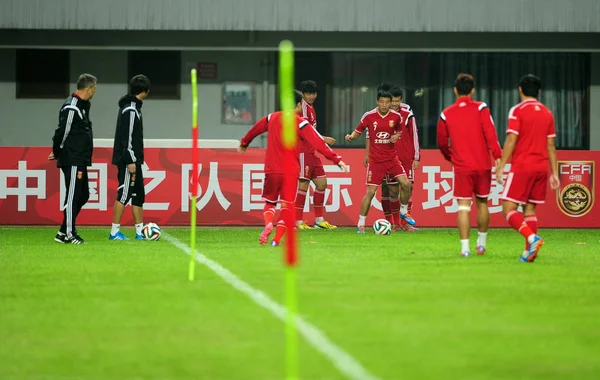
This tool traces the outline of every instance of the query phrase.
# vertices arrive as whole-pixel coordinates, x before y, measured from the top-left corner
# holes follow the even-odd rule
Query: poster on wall
[[[255,83],[247,82],[224,82],[222,89],[223,104],[222,107],[222,123],[225,124],[252,125],[255,121]]]

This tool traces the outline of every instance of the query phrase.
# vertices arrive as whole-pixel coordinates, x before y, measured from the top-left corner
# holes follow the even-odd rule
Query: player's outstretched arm
[[[246,134],[241,140],[238,149],[238,153],[243,154],[247,148],[254,139],[261,134],[268,131],[268,122],[270,115],[262,118],[246,133]]]
[[[309,123],[304,121],[299,126],[300,133],[301,137],[316,149],[320,153],[335,164],[341,167],[345,172],[347,169],[346,165],[341,160],[341,156],[337,155],[326,143],[322,136],[313,128],[311,128]]]
[[[336,139],[332,137],[327,136],[323,136],[324,141],[329,145],[335,145],[336,141]]]
[[[348,134],[345,136],[345,140],[348,142],[350,142],[354,140],[360,136],[360,135],[356,130],[351,133],[352,134]]]
[[[504,167],[512,155],[518,139],[518,135],[513,133],[508,132],[506,139],[500,162],[496,162],[496,179],[499,184],[503,183],[502,177],[504,169]]]

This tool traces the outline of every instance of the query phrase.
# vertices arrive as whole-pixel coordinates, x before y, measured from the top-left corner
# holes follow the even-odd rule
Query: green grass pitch
[[[389,236],[357,235],[353,228],[333,231],[300,231],[299,306],[301,315],[380,379],[600,379],[600,230],[541,230],[546,242],[534,265],[516,262],[523,249],[523,239],[511,230],[491,230],[488,239],[488,253],[482,257],[461,258],[456,230],[423,230],[416,234],[399,233]],[[195,282],[187,281],[188,256],[168,241],[108,242],[109,229],[81,228],[80,233],[90,244],[72,247],[52,242],[56,228],[0,228],[0,379],[284,379],[284,324],[201,264],[197,264]],[[284,278],[282,248],[258,246],[258,228],[202,228],[197,232],[197,249],[279,303],[284,303]],[[327,358],[300,339],[300,371],[303,379],[341,379],[345,378]],[[189,230],[166,228],[162,231],[188,244]]]

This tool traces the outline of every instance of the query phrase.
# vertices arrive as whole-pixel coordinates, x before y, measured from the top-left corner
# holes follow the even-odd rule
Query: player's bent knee
[[[459,205],[458,207],[458,211],[465,211],[470,212],[471,208],[471,206],[463,205]]]

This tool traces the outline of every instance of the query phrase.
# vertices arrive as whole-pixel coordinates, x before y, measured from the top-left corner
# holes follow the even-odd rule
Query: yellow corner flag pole
[[[286,270],[285,274],[286,314],[286,380],[295,380],[299,379],[298,355],[297,316],[297,276],[296,272],[297,256],[297,237],[295,227],[295,209],[293,203],[287,202],[282,206],[288,209],[285,222],[286,227],[285,256]],[[291,171],[285,174],[286,187],[297,187],[297,173],[293,173],[294,163],[297,159],[294,153],[297,141],[297,131],[294,98],[294,48],[291,41],[285,40],[279,44],[279,83],[280,101],[283,113],[283,127],[282,142],[286,151],[285,160],[285,167]]]
[[[193,107],[192,114],[192,163],[191,198],[191,209],[190,213],[191,217],[190,230],[190,246],[191,250],[190,254],[189,271],[189,280],[193,282],[195,277],[196,227],[197,208],[196,206],[198,193],[198,139],[199,135],[198,128],[198,111],[197,76],[196,69],[191,69],[191,79]]]

